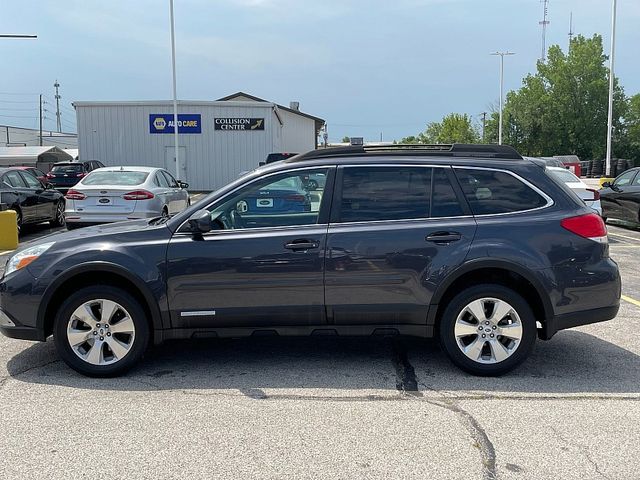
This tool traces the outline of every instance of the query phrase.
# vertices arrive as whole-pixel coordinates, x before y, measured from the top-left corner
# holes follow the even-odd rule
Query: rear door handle
[[[295,251],[301,250],[305,250],[314,249],[319,247],[319,243],[315,241],[305,240],[295,240],[284,245],[284,248]]]
[[[462,238],[461,234],[457,232],[435,232],[426,236],[425,240],[430,242],[439,243],[448,243],[458,241]]]

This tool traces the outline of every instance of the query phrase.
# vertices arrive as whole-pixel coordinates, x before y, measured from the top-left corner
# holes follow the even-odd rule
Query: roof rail
[[[393,145],[384,145],[335,147],[315,150],[283,160],[287,162],[294,162],[318,158],[333,157],[383,155],[390,154],[408,156],[440,156],[463,157],[477,157],[499,159],[522,160],[523,158],[513,147],[505,145],[478,144],[395,144]]]

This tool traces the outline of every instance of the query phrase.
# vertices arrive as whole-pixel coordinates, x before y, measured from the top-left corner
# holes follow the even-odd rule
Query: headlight
[[[28,248],[16,254],[10,258],[7,264],[5,274],[6,275],[23,268],[27,266],[48,250],[55,242],[50,242]]]

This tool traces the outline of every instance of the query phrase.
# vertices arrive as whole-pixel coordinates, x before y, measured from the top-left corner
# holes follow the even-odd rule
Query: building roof
[[[45,156],[55,161],[69,161],[73,159],[68,153],[55,146],[18,146],[0,147],[0,166],[6,166],[20,164],[34,164],[40,159]]]
[[[278,108],[307,118],[313,119],[316,123],[316,129],[319,130],[325,124],[325,120],[321,118],[278,104],[274,103]],[[240,97],[244,97],[256,102],[260,102],[271,103],[264,99],[240,91],[235,93],[219,99],[216,101],[232,101]]]

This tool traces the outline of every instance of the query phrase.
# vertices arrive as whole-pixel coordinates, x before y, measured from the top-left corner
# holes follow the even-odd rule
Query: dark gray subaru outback
[[[114,376],[138,363],[150,343],[200,337],[239,337],[260,334],[293,335],[385,335],[438,336],[450,359],[461,368],[476,375],[501,375],[521,363],[532,351],[536,338],[548,340],[559,330],[614,318],[618,312],[621,286],[617,265],[609,258],[606,228],[601,218],[539,164],[524,159],[511,147],[483,145],[362,147],[318,150],[258,168],[170,219],[126,222],[52,235],[25,247],[10,258],[0,285],[0,329],[7,337],[43,341],[52,334],[60,356],[70,367],[89,376]],[[322,178],[311,186],[307,178]]]

